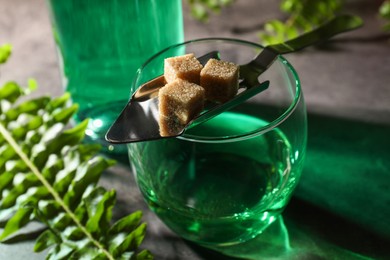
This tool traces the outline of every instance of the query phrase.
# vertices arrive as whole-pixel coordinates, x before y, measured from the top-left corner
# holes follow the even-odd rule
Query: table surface
[[[389,193],[390,179],[390,35],[380,30],[383,23],[376,14],[381,1],[350,0],[348,4],[348,10],[364,18],[365,24],[361,29],[341,35],[325,45],[286,56],[300,75],[308,111],[309,129],[307,161],[300,183],[290,204],[281,218],[272,225],[263,235],[241,247],[246,249],[245,256],[254,259],[332,259],[337,257],[343,259],[390,258],[390,197]],[[0,71],[0,83],[11,79],[23,83],[30,77],[36,78],[40,86],[35,95],[60,95],[62,91],[56,53],[44,0],[0,0],[0,40],[14,45],[14,53],[8,63]],[[147,236],[142,246],[152,251],[157,259],[233,259],[197,246],[182,240],[165,227],[146,207],[134,183],[127,157],[123,156],[117,165],[109,169],[102,178],[102,186],[117,189],[118,205],[116,214],[121,215],[140,209],[144,211],[144,219],[148,224]],[[188,14],[188,7],[184,4],[185,22],[185,38],[190,39],[214,36],[238,38],[258,42],[257,33],[264,22],[270,19],[283,17],[278,8],[277,1],[240,0],[231,8],[226,8],[219,16],[213,16],[206,25],[192,19]],[[0,244],[0,259],[45,259],[45,254],[32,254],[33,240],[27,240],[17,244]],[[224,252],[234,257],[241,249],[229,248]],[[33,235],[40,226],[30,225],[29,232]]]

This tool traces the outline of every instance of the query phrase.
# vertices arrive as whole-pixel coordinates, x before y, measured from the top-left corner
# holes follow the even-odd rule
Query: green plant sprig
[[[142,212],[138,211],[122,218],[112,224],[112,210],[115,205],[115,190],[107,191],[97,184],[103,171],[115,162],[98,155],[100,146],[81,143],[87,124],[87,120],[72,128],[68,128],[69,122],[78,107],[70,103],[70,94],[65,94],[59,98],[42,97],[20,101],[20,97],[28,97],[29,92],[36,87],[36,82],[30,79],[28,89],[23,88],[14,82],[7,82],[0,89],[0,222],[6,223],[0,237],[0,242],[4,242],[32,221],[38,221],[44,224],[47,228],[36,240],[34,251],[39,252],[48,249],[47,259],[154,259],[149,251],[138,249],[144,238],[147,224],[141,222]],[[11,53],[11,45],[2,45],[0,49],[0,63],[7,61]]]
[[[259,38],[262,44],[265,45],[277,44],[286,41],[306,32],[310,31],[331,19],[335,17],[343,4],[341,0],[318,0],[314,1],[310,0],[281,0],[280,9],[284,12],[289,15],[285,21],[274,19],[267,22],[264,26],[264,31],[259,33]]]
[[[385,20],[385,24],[383,28],[386,31],[390,31],[390,0],[385,0],[380,7],[379,12],[380,16]]]
[[[207,22],[211,13],[218,13],[220,12],[222,8],[226,7],[232,4],[235,0],[187,0],[190,8],[191,15],[196,19],[203,22]]]

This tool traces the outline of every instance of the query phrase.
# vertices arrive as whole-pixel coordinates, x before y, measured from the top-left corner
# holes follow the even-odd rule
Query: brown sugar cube
[[[200,84],[200,72],[203,67],[202,65],[192,53],[184,55],[175,57],[167,58],[164,61],[164,76],[167,83],[173,82],[176,79],[180,78],[196,84]]]
[[[227,101],[236,95],[238,90],[239,71],[239,67],[235,64],[230,62],[214,59],[210,59],[206,64],[202,70],[200,74],[200,84],[205,90],[206,99],[214,102],[223,103]]]
[[[178,134],[184,127],[188,123],[203,110],[204,104],[205,91],[201,86],[181,79],[176,80],[167,84],[159,90],[159,118],[160,136],[170,136]]]

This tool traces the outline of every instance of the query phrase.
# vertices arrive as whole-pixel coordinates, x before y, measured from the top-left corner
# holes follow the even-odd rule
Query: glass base
[[[204,247],[218,252],[231,257],[235,257],[249,259],[266,259],[270,258],[281,259],[287,259],[291,256],[293,256],[290,245],[288,231],[284,223],[282,215],[277,216],[271,224],[259,234],[251,239],[238,244],[232,245],[207,246],[203,245]]]

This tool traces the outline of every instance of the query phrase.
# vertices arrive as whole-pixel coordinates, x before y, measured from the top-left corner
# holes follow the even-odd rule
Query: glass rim
[[[176,138],[185,141],[189,141],[207,143],[217,143],[239,141],[251,138],[273,130],[287,119],[296,109],[302,97],[301,81],[295,69],[282,55],[278,55],[278,61],[284,65],[292,74],[295,81],[295,96],[288,108],[278,117],[268,123],[268,124],[257,129],[246,133],[235,135],[214,137],[194,135],[184,133]],[[215,42],[225,42],[236,43],[263,49],[266,48],[260,44],[245,40],[235,38],[217,37],[208,37],[206,38],[201,38],[185,41],[181,43],[175,44],[168,47],[151,56],[137,71],[133,82],[133,86],[135,84],[139,75],[148,64],[157,57],[170,50],[175,48],[193,43],[212,41]]]

